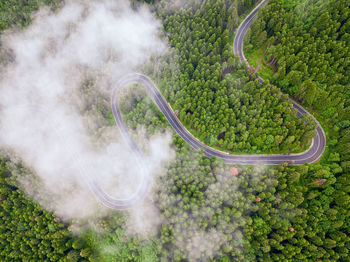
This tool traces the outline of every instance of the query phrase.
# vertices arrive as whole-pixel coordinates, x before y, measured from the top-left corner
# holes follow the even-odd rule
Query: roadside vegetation
[[[241,16],[257,2],[252,0],[192,1],[193,5],[177,9],[170,8],[167,1],[159,1],[155,13],[164,21],[164,30],[177,57],[163,60],[161,76],[153,72],[165,97],[177,112],[180,119],[196,136],[209,145],[232,152],[296,152],[309,145],[315,128],[308,119],[298,119],[279,89],[292,95],[304,104],[315,110],[329,126],[329,137],[327,153],[321,163],[299,166],[280,165],[275,167],[259,166],[254,167],[225,165],[222,161],[203,157],[203,151],[196,152],[177,135],[173,134],[173,143],[176,153],[175,161],[169,165],[166,172],[158,178],[153,197],[163,222],[157,229],[157,234],[146,241],[130,236],[123,230],[128,216],[125,212],[112,212],[106,217],[97,217],[89,221],[69,221],[65,223],[25,196],[15,178],[19,174],[23,176],[28,175],[28,170],[21,166],[15,166],[3,157],[0,164],[0,261],[32,260],[37,261],[239,261],[349,261],[350,149],[350,137],[348,81],[349,11],[343,1],[328,1],[320,6],[308,4],[308,0],[280,1],[271,0],[252,29],[251,39],[261,31],[266,31],[266,40],[256,47],[252,39],[251,50],[259,49],[276,59],[277,72],[272,75],[272,82],[277,86],[259,85],[249,69],[239,65],[229,42]],[[146,126],[149,134],[171,130],[168,123],[148,97],[139,92],[132,92],[125,97],[133,104],[122,105],[123,116],[131,130],[140,125]],[[28,25],[30,13],[38,8],[38,1],[11,1],[0,3],[0,12],[7,12],[14,4],[17,16],[0,20],[3,30],[12,25]],[[320,54],[310,52],[310,57],[322,57],[326,60],[313,65],[312,59],[299,64],[295,57],[304,45],[310,50],[321,52],[320,48],[310,49],[320,36],[336,46]],[[112,125],[108,107],[102,97],[94,109],[101,113],[103,125]],[[77,228],[89,225],[98,225],[99,231],[85,231],[78,235],[73,234]],[[328,12],[328,24],[334,24],[335,28],[320,27],[319,17]],[[319,80],[313,70],[323,70],[321,64],[327,61],[330,65]],[[94,87],[92,82],[87,82],[83,93]],[[285,30],[281,36],[276,29],[278,25]],[[300,76],[300,83],[295,84],[293,75]],[[315,30],[314,38],[302,39],[308,35]],[[300,38],[301,44],[297,47],[293,37]],[[302,28],[296,19],[306,19]],[[44,2],[55,6],[59,1]],[[280,69],[285,62],[285,71]],[[343,64],[336,64],[339,59]]]
[[[160,82],[160,87],[173,108],[178,112],[179,119],[196,137],[210,146],[233,153],[280,153],[299,152],[305,150],[310,144],[315,132],[315,125],[307,116],[300,118],[296,118],[296,111],[291,109],[291,105],[277,88],[269,87],[266,82],[262,87],[258,81],[251,81],[250,71],[239,65],[239,59],[234,56],[229,38],[238,24],[238,20],[234,15],[243,12],[247,9],[233,1],[206,1],[200,4],[191,4],[188,11],[181,11],[169,12],[167,6],[159,5],[158,14],[164,19],[164,29],[169,35],[169,41],[174,50],[176,57],[169,64],[165,63]],[[251,1],[249,7],[253,6]]]

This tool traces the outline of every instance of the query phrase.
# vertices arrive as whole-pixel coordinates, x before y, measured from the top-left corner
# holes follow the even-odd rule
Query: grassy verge
[[[260,55],[261,57],[262,55],[262,51],[261,49],[257,49],[251,48],[244,46],[244,51],[245,55],[248,60],[249,64],[255,68],[257,68]],[[250,44],[249,46],[251,46]]]
[[[261,64],[260,69],[258,72],[259,76],[260,76],[264,79],[269,80],[271,81],[273,77],[274,73],[273,69],[266,63],[267,57],[264,55],[266,47],[264,46],[263,48],[257,49],[253,48],[252,45],[248,45],[248,46],[244,48],[245,55],[248,60],[249,64],[255,68],[259,67],[258,66],[259,60],[261,56]]]

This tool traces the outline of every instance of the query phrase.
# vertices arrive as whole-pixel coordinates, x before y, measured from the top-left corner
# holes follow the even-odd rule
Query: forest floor
[[[247,58],[250,65],[254,68],[255,68],[255,72],[259,71],[259,75],[263,78],[267,80],[271,80],[273,78],[274,72],[273,68],[267,63],[267,58],[264,54],[265,52],[265,48],[255,49],[248,45],[245,45],[245,54]]]
[[[261,69],[261,65],[262,55],[260,55],[258,60],[258,64],[256,68],[255,69],[254,73],[260,72],[258,71]]]

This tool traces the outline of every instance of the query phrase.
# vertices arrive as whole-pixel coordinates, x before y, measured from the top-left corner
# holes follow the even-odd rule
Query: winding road
[[[271,165],[277,165],[286,162],[295,165],[301,165],[307,163],[313,163],[319,160],[325,150],[326,138],[324,131],[321,126],[313,116],[293,100],[289,99],[297,111],[297,116],[308,114],[313,117],[317,125],[316,134],[309,149],[303,153],[297,154],[271,154],[267,155],[259,154],[235,155],[217,150],[206,145],[193,136],[181,123],[174,112],[152,80],[143,74],[133,73],[126,76],[119,80],[116,86],[113,90],[111,102],[113,115],[117,126],[126,142],[135,154],[138,163],[144,172],[143,177],[138,189],[129,199],[116,199],[107,194],[101,189],[96,181],[90,181],[89,186],[99,200],[108,207],[119,210],[129,208],[142,199],[145,198],[150,188],[152,177],[147,166],[144,155],[140,149],[130,136],[127,128],[122,118],[117,99],[117,92],[120,88],[128,86],[132,84],[142,84],[151,98],[166,118],[174,130],[195,150],[203,149],[205,156],[221,158],[226,164],[241,164],[252,165],[260,163]],[[253,19],[261,7],[268,0],[262,0],[244,20],[237,30],[234,42],[234,53],[239,56],[241,60],[248,64],[248,62],[244,55],[243,48],[243,43],[244,37]],[[260,76],[260,81],[264,81]]]
[[[285,159],[285,161],[293,161],[294,164],[299,165],[307,163],[314,163],[320,159],[325,149],[326,143],[326,136],[324,131],[322,127],[318,121],[306,110],[300,105],[296,102],[290,98],[287,99],[293,104],[293,108],[297,109],[297,116],[299,117],[304,114],[310,115],[314,120],[317,126],[316,129],[316,134],[309,149],[301,154],[279,155],[282,156],[278,159]],[[260,9],[268,0],[262,0],[251,12],[243,21],[238,28],[235,36],[233,46],[234,54],[239,56],[241,61],[249,65],[248,61],[245,56],[243,49],[244,43],[244,39],[245,35],[251,24],[254,18]],[[262,83],[265,79],[258,77]],[[261,162],[268,164],[271,164],[264,161]],[[270,156],[275,158],[277,156]],[[278,164],[277,162],[274,164]]]
[[[111,209],[122,210],[130,208],[146,197],[150,189],[152,182],[152,175],[146,159],[143,153],[131,137],[125,124],[122,117],[117,98],[118,90],[133,84],[141,84],[146,90],[148,94],[166,118],[172,127],[183,140],[190,144],[192,148],[196,150],[200,149],[204,150],[204,155],[208,157],[216,157],[221,158],[226,164],[241,164],[252,165],[260,163],[271,165],[277,165],[286,162],[295,165],[299,165],[318,161],[324,152],[326,143],[326,136],[320,124],[315,120],[317,124],[316,134],[309,149],[303,153],[297,154],[283,154],[269,155],[255,154],[237,155],[231,154],[217,150],[206,145],[191,134],[182,124],[177,117],[173,110],[154,83],[150,78],[142,74],[134,73],[125,76],[118,81],[112,92],[111,103],[113,116],[123,138],[133,152],[137,163],[140,169],[143,173],[137,189],[134,194],[128,198],[122,199],[114,198],[103,190],[99,185],[98,181],[85,175],[88,173],[80,164],[80,172],[84,180],[97,199],[103,204]],[[248,64],[243,52],[243,39],[254,17],[266,0],[263,0],[245,19],[238,28],[234,42],[234,53],[238,55],[242,61]],[[298,116],[309,113],[294,101],[290,99],[294,107],[298,112]],[[60,139],[65,140],[61,135],[57,131],[57,135]],[[75,156],[71,151],[73,157],[79,160],[79,156]],[[260,78],[261,82],[264,79]]]

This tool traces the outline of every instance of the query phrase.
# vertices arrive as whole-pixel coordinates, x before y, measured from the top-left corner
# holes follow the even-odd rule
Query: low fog
[[[34,15],[32,24],[23,30],[13,29],[4,32],[0,39],[3,52],[0,59],[0,147],[10,152],[14,161],[23,161],[26,167],[35,173],[36,177],[18,174],[18,178],[25,192],[45,207],[64,219],[79,219],[106,214],[109,210],[96,199],[86,183],[88,179],[96,180],[106,192],[116,198],[128,198],[134,194],[145,173],[150,172],[154,179],[166,171],[167,164],[174,158],[174,153],[170,146],[172,138],[170,134],[160,134],[148,137],[144,127],[138,127],[136,131],[130,131],[138,144],[145,154],[149,170],[141,170],[133,153],[123,140],[116,126],[109,124],[100,111],[99,106],[110,108],[109,101],[111,92],[116,82],[126,74],[139,71],[148,61],[163,54],[167,49],[167,43],[160,38],[161,24],[144,5],[133,11],[128,0],[66,0],[65,5],[55,13],[46,8],[42,8]],[[242,245],[243,232],[239,229],[246,222],[246,218],[240,217],[234,222],[220,221],[218,228],[221,232],[213,230],[206,232],[198,228],[198,221],[204,217],[211,219],[214,214],[206,210],[217,210],[220,206],[219,196],[230,205],[240,202],[242,198],[236,178],[217,172],[217,182],[212,184],[206,193],[205,206],[197,210],[197,215],[176,213],[168,219],[178,234],[173,249],[184,249],[189,261],[196,261],[204,251],[208,259],[218,253],[220,248],[233,238],[238,246]],[[155,229],[162,223],[160,212],[153,204],[151,191],[145,200],[129,211],[126,229],[129,233],[145,235],[156,234]],[[163,183],[159,190],[159,198],[168,199],[168,183]],[[183,224],[177,220],[177,216],[185,217],[192,230],[182,231]],[[236,205],[239,215],[251,207],[252,201],[247,199],[243,207]],[[170,6],[175,9],[183,6],[187,3],[182,0],[174,0]],[[258,181],[264,167],[256,167],[262,169],[256,172]],[[162,202],[171,205],[176,205],[171,200]],[[130,94],[125,91],[119,95]]]
[[[109,108],[109,95],[118,79],[124,75],[139,70],[151,56],[159,56],[166,50],[167,44],[159,38],[161,24],[146,7],[140,7],[136,11],[131,8],[128,1],[120,0],[86,1],[68,0],[61,9],[54,13],[47,8],[41,8],[33,17],[33,21],[30,26],[22,30],[12,29],[4,33],[1,38],[2,49],[6,51],[2,55],[0,73],[0,139],[1,147],[15,153],[16,157],[22,160],[29,169],[34,171],[39,179],[18,176],[25,191],[44,206],[63,218],[82,218],[109,211],[94,198],[85,181],[91,177],[98,182],[104,190],[116,198],[128,198],[133,194],[139,185],[145,170],[140,170],[133,153],[123,141],[116,126],[100,125],[101,120],[95,103],[100,97]],[[170,135],[156,135],[148,139],[142,133],[138,135],[141,148],[146,149],[145,153],[151,174],[159,174],[166,162],[170,161],[172,155]],[[86,81],[92,82],[94,86],[87,91],[82,87]]]

